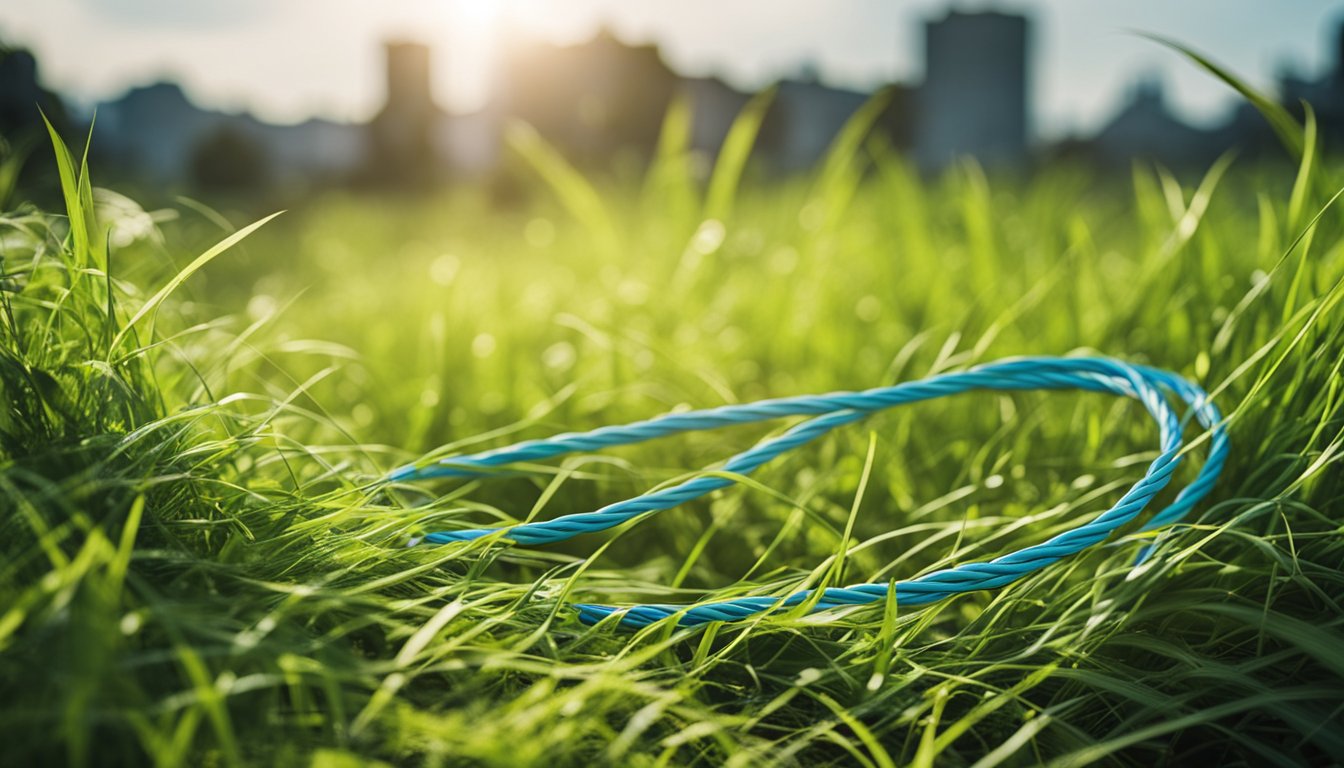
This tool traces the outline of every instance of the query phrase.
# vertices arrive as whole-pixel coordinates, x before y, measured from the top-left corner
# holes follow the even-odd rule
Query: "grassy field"
[[[971,163],[926,181],[884,147],[864,142],[863,112],[812,177],[768,184],[746,172],[754,117],[743,117],[706,185],[693,180],[685,114],[673,110],[655,164],[642,180],[588,180],[525,130],[511,144],[546,194],[506,208],[465,192],[428,199],[328,193],[254,230],[185,202],[171,217],[94,188],[78,157],[59,147],[66,211],[13,204],[0,221],[0,390],[0,764],[95,764],[732,765],[1308,764],[1344,760],[1344,471],[1344,286],[1344,209],[1330,205],[1344,170],[1317,157],[1312,130],[1280,124],[1297,169],[1230,158],[1190,181],[1142,165],[1122,180],[1059,167],[1027,180],[987,176]],[[692,601],[755,592],[784,595],[806,584],[899,579],[1036,543],[1108,507],[1156,455],[1156,431],[1138,404],[1090,394],[970,394],[881,414],[764,467],[745,484],[616,531],[547,547],[404,546],[419,533],[588,510],[698,472],[788,424],[681,437],[535,467],[492,481],[375,484],[390,467],[421,457],[754,398],[879,386],[1011,355],[1084,352],[1170,367],[1206,385],[1229,417],[1232,457],[1215,494],[1137,570],[1130,564],[1149,536],[1125,535],[1010,586],[919,608],[889,606],[680,631],[664,623],[639,632],[579,623],[568,602]]]

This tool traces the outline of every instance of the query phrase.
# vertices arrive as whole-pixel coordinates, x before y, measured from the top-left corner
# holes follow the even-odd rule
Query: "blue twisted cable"
[[[1006,360],[914,381],[862,391],[774,399],[669,415],[627,424],[527,441],[496,449],[398,468],[387,477],[390,482],[440,477],[478,477],[509,464],[646,441],[670,435],[791,416],[813,417],[728,459],[722,470],[744,476],[777,456],[881,409],[965,392],[991,390],[1073,389],[1110,393],[1138,400],[1159,425],[1160,453],[1140,480],[1110,508],[1090,521],[1045,541],[987,562],[967,563],[894,584],[868,583],[799,591],[784,597],[752,596],[690,605],[652,604],[623,607],[589,604],[575,605],[582,620],[590,624],[616,614],[622,626],[641,627],[673,616],[681,627],[716,621],[739,621],[764,612],[785,610],[811,601],[808,612],[884,601],[893,587],[898,605],[921,605],[960,593],[1003,586],[1106,539],[1116,529],[1133,520],[1168,483],[1181,460],[1183,423],[1163,393],[1168,391],[1189,406],[1192,417],[1210,433],[1207,459],[1194,480],[1140,529],[1150,530],[1177,522],[1212,489],[1225,463],[1229,445],[1221,413],[1202,388],[1171,372],[1100,357],[1059,358],[1033,357]],[[698,478],[595,510],[536,523],[429,533],[422,541],[440,544],[502,533],[511,541],[526,544],[550,543],[613,527],[647,513],[665,510],[735,483],[731,478],[716,476]]]

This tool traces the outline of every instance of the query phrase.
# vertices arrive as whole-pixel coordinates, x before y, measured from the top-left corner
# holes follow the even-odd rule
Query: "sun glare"
[[[465,28],[477,30],[487,30],[493,28],[502,16],[507,12],[509,3],[502,0],[452,0],[446,4],[448,14],[451,21]]]
[[[449,0],[434,4],[434,17],[422,33],[428,43],[441,43],[436,68],[448,90],[442,94],[445,105],[456,111],[471,111],[483,105],[490,97],[491,81],[498,63],[502,20],[510,4],[504,0]]]

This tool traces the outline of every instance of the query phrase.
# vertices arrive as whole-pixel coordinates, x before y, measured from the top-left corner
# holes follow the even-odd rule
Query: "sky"
[[[1176,114],[1204,126],[1221,120],[1234,100],[1227,90],[1174,53],[1133,33],[1138,30],[1162,34],[1197,48],[1261,87],[1271,87],[1284,70],[1315,78],[1333,67],[1335,29],[1344,16],[1344,3],[1313,0],[1014,0],[1010,2],[924,0],[255,0],[0,0],[0,41],[34,50],[44,83],[85,106],[121,95],[128,87],[168,79],[180,81],[199,105],[232,110],[248,109],[267,121],[292,122],[314,115],[344,120],[366,120],[381,105],[383,80],[380,42],[391,37],[420,40],[434,46],[436,96],[441,104],[458,112],[476,108],[488,98],[494,65],[506,46],[537,40],[564,43],[583,41],[604,25],[629,42],[656,42],[673,68],[691,75],[717,74],[747,90],[812,68],[834,85],[869,88],[891,81],[918,82],[922,75],[922,22],[952,9],[1024,11],[1033,17],[1033,128],[1038,139],[1095,131],[1118,109],[1127,90],[1142,76],[1161,76]]]

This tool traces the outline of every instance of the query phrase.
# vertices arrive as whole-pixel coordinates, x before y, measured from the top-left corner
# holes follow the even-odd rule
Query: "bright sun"
[[[508,2],[504,0],[451,0],[446,4],[451,21],[465,27],[483,31],[491,29],[507,11]]]
[[[483,105],[490,95],[490,82],[499,56],[504,16],[511,11],[509,0],[434,0],[430,6],[432,18],[425,18],[425,27],[418,34],[435,48],[434,54],[436,77],[442,83],[439,95],[446,106],[452,109],[469,111]]]

